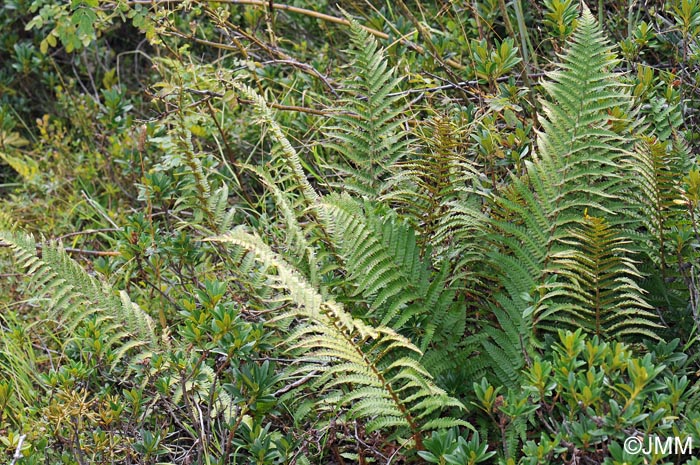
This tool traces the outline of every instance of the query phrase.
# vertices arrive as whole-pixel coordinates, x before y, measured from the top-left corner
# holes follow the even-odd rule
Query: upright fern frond
[[[585,215],[583,225],[571,232],[572,238],[569,243],[572,249],[553,255],[553,269],[557,269],[557,275],[566,278],[562,281],[554,281],[546,286],[549,292],[543,299],[548,304],[540,309],[543,317],[548,312],[557,312],[560,318],[567,314],[576,327],[583,327],[595,335],[620,338],[632,335],[640,335],[654,338],[658,336],[652,331],[660,326],[653,322],[655,315],[649,312],[651,307],[643,298],[641,288],[634,282],[641,277],[630,257],[633,253],[625,247],[630,242],[622,238],[604,219]]]
[[[120,344],[119,355],[123,355],[126,350],[133,347],[144,346],[154,349],[159,345],[154,330],[154,324],[150,316],[129,299],[128,295],[122,291],[117,296],[111,287],[89,274],[63,250],[60,244],[52,242],[42,245],[40,257],[37,253],[36,244],[31,236],[19,233],[0,232],[0,240],[9,245],[16,259],[30,277],[30,286],[36,298],[45,299],[49,310],[70,329],[76,326],[89,315],[96,315],[98,320],[105,325],[103,330],[111,334],[111,342],[129,340]]]
[[[619,61],[590,13],[585,11],[557,70],[549,73],[543,87],[552,100],[542,100],[543,116],[541,120],[542,130],[538,135],[538,173],[553,189],[553,208],[547,213],[561,216],[581,217],[580,205],[588,201],[590,211],[596,215],[612,215],[615,207],[624,202],[621,192],[627,179],[621,172],[628,165],[633,145],[633,132],[636,112],[633,107],[633,100],[628,89],[621,84],[616,74],[611,71]]]
[[[228,201],[229,193],[228,186],[224,183],[223,185],[212,192],[207,200],[208,208],[212,215],[214,227],[216,231],[223,231],[230,230],[233,224],[235,209],[230,207]]]
[[[620,246],[629,242],[625,237],[605,236],[602,230],[588,231],[590,226],[584,219],[584,211],[588,211],[612,227],[638,225],[638,181],[634,149],[636,123],[632,97],[612,70],[618,62],[590,12],[585,10],[567,47],[558,70],[548,73],[543,86],[552,100],[543,101],[542,131],[538,135],[538,152],[533,163],[528,163],[526,176],[513,179],[510,190],[494,199],[492,226],[496,233],[492,235],[504,283],[511,287],[508,291],[511,300],[517,300],[518,294],[533,295],[536,288],[543,297],[537,300],[534,312],[537,329],[554,330],[562,321],[585,326],[592,315],[583,301],[562,303],[559,298],[568,291],[583,299],[591,296],[581,289],[586,287],[576,273],[594,273],[588,267],[617,263],[612,280],[621,279],[612,289],[616,296],[607,295],[603,306],[622,317],[634,309],[640,311],[640,318],[630,320],[630,326],[602,325],[600,330],[651,335],[650,328],[656,327],[635,281],[641,277],[631,265],[632,250]],[[597,256],[584,258],[588,253],[599,252],[590,242],[616,246],[617,257]],[[578,256],[574,271],[565,273],[561,260]],[[604,290],[587,280],[588,289]],[[513,275],[529,278],[514,282]]]
[[[345,97],[338,102],[338,112],[333,116],[334,124],[327,132],[331,143],[323,145],[336,151],[342,158],[330,166],[342,179],[343,188],[352,192],[374,198],[382,191],[382,184],[387,179],[390,167],[407,151],[410,140],[404,128],[405,120],[403,116],[406,108],[401,102],[404,97],[391,94],[397,89],[401,79],[394,76],[394,70],[390,68],[376,40],[351,19],[351,35],[354,77],[344,82],[344,86],[341,90]]]
[[[672,226],[682,219],[685,213],[685,209],[676,203],[680,190],[680,181],[686,171],[681,155],[670,142],[663,142],[655,138],[643,138],[636,151],[637,182],[640,188],[637,193],[638,201],[642,207],[640,213],[640,222],[645,226],[647,243],[643,251],[659,269],[661,274],[665,279],[669,263],[675,260],[676,253],[670,245],[669,238]]]
[[[326,399],[348,407],[348,417],[366,420],[367,432],[388,428],[408,430],[414,441],[420,446],[422,431],[459,424],[469,426],[465,422],[447,418],[436,418],[435,414],[441,409],[453,407],[462,408],[461,404],[436,386],[430,375],[415,358],[422,352],[407,339],[386,326],[373,327],[352,316],[335,300],[322,296],[304,277],[258,238],[239,230],[209,240],[236,244],[250,250],[270,273],[271,286],[287,294],[294,308],[278,318],[300,318],[304,322],[293,331],[288,341],[293,350],[300,350],[305,356],[306,366],[323,367],[316,384],[326,395]]]
[[[408,217],[422,233],[422,242],[432,242],[448,209],[447,203],[459,197],[460,190],[470,179],[478,175],[477,171],[460,151],[465,144],[464,130],[460,128],[447,116],[438,116],[429,121],[420,137],[423,149],[395,165],[392,170],[392,175],[387,185],[387,192],[381,196],[380,200],[389,203],[404,216]]]

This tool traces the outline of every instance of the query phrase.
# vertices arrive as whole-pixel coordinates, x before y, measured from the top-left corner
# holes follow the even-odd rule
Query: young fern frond
[[[20,266],[26,269],[35,298],[46,299],[48,308],[58,319],[66,324],[70,332],[88,316],[96,314],[99,323],[104,325],[103,331],[111,335],[110,340],[128,347],[144,346],[153,349],[158,348],[158,342],[151,317],[130,300],[126,292],[122,291],[117,296],[110,286],[87,273],[84,268],[67,255],[59,243],[49,242],[42,246],[41,255],[37,254],[36,243],[31,236],[20,233],[0,232],[0,240],[8,244]],[[118,353],[123,356],[124,351]]]
[[[632,254],[625,246],[630,242],[622,238],[604,219],[585,215],[583,225],[571,232],[572,239],[568,243],[572,249],[553,256],[553,268],[557,269],[557,275],[566,278],[562,281],[555,281],[546,286],[548,293],[543,299],[550,302],[547,308],[540,308],[544,312],[550,312],[559,307],[561,317],[569,313],[575,325],[583,327],[595,335],[620,338],[632,335],[656,338],[654,330],[660,326],[653,322],[655,315],[649,312],[650,307],[643,297],[643,292],[634,280],[641,278],[631,258]]]
[[[350,20],[353,64],[353,78],[344,81],[344,86],[340,91],[345,95],[338,103],[338,112],[333,115],[333,124],[327,132],[330,142],[323,144],[340,155],[340,160],[329,165],[342,180],[343,189],[368,198],[376,198],[382,191],[391,166],[407,152],[410,142],[408,134],[404,128],[406,105],[401,103],[404,97],[392,94],[397,88],[402,79],[394,76],[394,70],[390,68],[375,38],[371,36],[354,20]]]
[[[450,397],[434,384],[431,376],[416,359],[422,353],[415,345],[392,329],[385,326],[374,327],[352,316],[335,300],[323,296],[296,270],[257,237],[237,229],[226,235],[209,239],[218,242],[232,243],[248,249],[268,271],[272,287],[287,295],[294,307],[279,318],[293,318],[302,320],[287,340],[292,350],[301,350],[306,365],[313,364],[324,369],[317,382],[320,389],[348,408],[348,417],[366,420],[367,432],[391,427],[409,431],[412,438],[420,448],[422,431],[458,425],[470,426],[461,420],[434,417],[439,410],[452,407],[463,408],[460,402]]]
[[[422,242],[432,242],[442,220],[446,215],[448,208],[447,204],[460,196],[459,188],[472,178],[478,176],[477,170],[460,154],[460,147],[464,146],[464,134],[446,115],[430,119],[421,138],[423,149],[405,160],[397,163],[392,170],[392,175],[387,185],[387,192],[380,197],[380,201],[390,203],[395,209],[408,218],[422,233]]]

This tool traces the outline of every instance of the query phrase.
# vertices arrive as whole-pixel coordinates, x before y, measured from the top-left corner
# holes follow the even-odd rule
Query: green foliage
[[[59,243],[50,243],[41,246],[41,256],[37,256],[37,246],[32,237],[24,234],[1,232],[0,239],[10,246],[20,266],[26,269],[31,278],[30,287],[36,299],[45,300],[48,309],[66,326],[69,333],[73,331],[79,323],[94,314],[98,315],[96,322],[108,336],[108,346],[117,345],[121,346],[112,364],[116,364],[124,353],[134,347],[143,346],[154,350],[158,345],[153,321],[150,316],[133,303],[126,292],[121,291],[118,298],[112,289],[105,283],[90,275],[64,251]],[[124,343],[122,339],[131,339]]]
[[[684,439],[693,435],[694,414],[685,408],[698,391],[686,377],[673,374],[673,370],[683,363],[683,358],[663,364],[650,353],[642,357],[635,356],[629,348],[622,343],[601,341],[597,336],[586,338],[580,329],[574,333],[561,331],[558,341],[544,359],[539,357],[534,358],[523,388],[532,404],[539,412],[536,420],[544,432],[539,439],[525,446],[520,463],[559,463],[569,460],[601,460],[612,455],[613,462],[622,458],[622,442],[629,437],[631,431],[643,431],[646,436],[674,436]],[[666,453],[651,453],[656,461],[664,456],[680,460],[683,454],[673,457],[674,452],[669,447]],[[509,393],[501,404],[508,405],[516,395]],[[646,455],[642,452],[639,457],[630,455],[629,459],[636,463]],[[489,403],[482,401],[483,408],[491,407]],[[495,407],[508,416],[504,407]],[[489,386],[485,391],[492,392],[494,388]]]
[[[549,73],[550,81],[542,84],[553,101],[543,101],[542,131],[538,137],[538,158],[528,166],[527,175],[512,182],[512,188],[494,201],[500,215],[491,223],[500,233],[493,236],[493,242],[506,246],[495,257],[507,281],[511,281],[510,296],[531,295],[534,289],[539,294],[534,303],[535,325],[549,331],[562,323],[585,327],[597,333],[611,331],[610,335],[635,332],[653,337],[653,315],[643,309],[649,308],[635,282],[640,277],[632,264],[632,252],[620,246],[629,241],[623,236],[614,236],[600,220],[629,227],[635,204],[629,194],[637,189],[631,154],[633,147],[632,100],[611,71],[616,61],[590,14],[585,12],[562,59],[561,70]],[[589,211],[602,219],[590,221]],[[612,321],[622,321],[623,326],[615,326]],[[637,317],[630,320],[625,317],[633,314]]]
[[[697,1],[658,1],[649,9],[602,1],[588,8],[576,1],[344,2],[342,10],[328,2],[128,2],[8,0],[0,5],[0,226],[4,255],[0,256],[0,453],[7,463],[409,464],[697,463],[685,454],[631,454],[622,447],[628,437],[699,438],[700,286],[697,278],[700,182],[695,155],[699,141],[695,70],[700,55]]]

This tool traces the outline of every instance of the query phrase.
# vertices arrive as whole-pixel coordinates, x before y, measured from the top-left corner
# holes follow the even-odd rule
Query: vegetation
[[[589,5],[571,0],[375,1],[139,0],[5,0],[0,9],[0,461],[12,464],[503,464],[700,464],[700,168],[695,154],[700,147],[700,0],[601,1]],[[630,438],[645,447],[630,450]]]

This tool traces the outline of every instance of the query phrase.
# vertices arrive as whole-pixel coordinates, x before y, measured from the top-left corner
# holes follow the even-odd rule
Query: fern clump
[[[592,243],[606,247],[627,243],[632,240],[622,235],[613,239],[601,230],[593,228],[591,216],[599,217],[606,224],[629,227],[635,220],[639,206],[635,198],[639,185],[635,175],[635,109],[630,93],[613,70],[618,61],[591,14],[585,11],[565,50],[558,70],[548,73],[543,86],[550,99],[543,101],[542,129],[537,138],[537,155],[534,162],[529,164],[526,177],[513,178],[508,194],[494,197],[495,215],[491,223],[497,233],[490,236],[499,249],[494,255],[494,261],[500,268],[513,300],[527,294],[534,302],[534,324],[540,329],[553,330],[561,323],[580,325],[609,336],[630,333],[654,337],[652,329],[657,326],[636,280],[642,278],[631,265],[632,250],[620,247],[615,249],[616,256],[609,259],[624,265],[626,277],[610,288],[614,296],[605,297],[605,304],[615,315],[608,318],[617,319],[638,311],[637,317],[622,325],[600,325],[601,302],[589,298],[602,295],[611,284],[589,277],[592,266],[602,265],[603,256],[582,258],[593,252]],[[561,260],[578,257],[566,262],[568,269],[563,271]],[[569,304],[556,303],[563,295]],[[589,284],[582,291],[582,280]]]
[[[481,349],[474,358],[474,367],[493,366],[492,372],[500,384],[516,390],[521,381],[520,371],[529,366],[536,349],[543,347],[544,338],[564,327],[584,329],[605,338],[657,338],[660,325],[640,285],[643,277],[636,265],[639,236],[633,231],[647,227],[640,219],[640,193],[648,177],[639,176],[641,154],[635,149],[642,126],[634,120],[637,114],[631,93],[614,70],[619,62],[590,12],[585,10],[561,56],[561,63],[556,70],[547,73],[543,87],[548,98],[542,101],[541,129],[537,137],[537,150],[521,175],[512,174],[507,184],[488,196],[488,214],[463,205],[461,211],[474,224],[481,224],[491,248],[486,253],[493,270],[491,277],[501,289],[489,297],[489,305],[495,321],[485,327],[486,337],[474,337]]]

